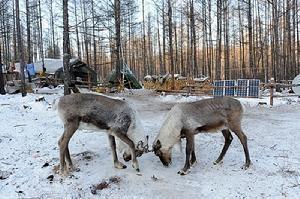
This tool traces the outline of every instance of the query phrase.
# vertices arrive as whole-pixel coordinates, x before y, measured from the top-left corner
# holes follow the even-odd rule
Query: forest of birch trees
[[[140,81],[146,75],[155,75],[173,73],[188,77],[199,77],[203,75],[215,79],[257,78],[266,83],[272,76],[278,81],[292,79],[300,73],[300,0],[152,0],[7,0],[0,0],[0,62],[4,64],[7,70],[17,62],[30,63],[48,58],[63,58],[63,18],[67,15],[63,14],[63,6],[67,2],[69,43],[71,58],[77,58],[85,62],[97,71],[100,81],[104,81],[108,74],[123,62],[127,64]]]

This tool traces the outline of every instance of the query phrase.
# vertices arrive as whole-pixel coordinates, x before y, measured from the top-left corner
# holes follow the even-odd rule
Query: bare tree
[[[248,0],[247,5],[248,3],[248,14],[247,12],[248,18],[248,28],[249,50],[249,67],[251,76],[254,78],[256,77],[256,70],[254,69],[254,65],[253,42],[253,33],[252,28],[253,30],[252,21],[252,0]]]
[[[21,89],[22,97],[25,97],[27,95],[25,82],[24,65],[25,65],[24,58],[23,44],[21,34],[20,16],[19,4],[19,0],[15,0],[16,12],[16,18],[17,36],[18,44],[19,54],[20,66],[21,84]]]
[[[221,77],[221,67],[222,61],[221,63],[222,51],[222,10],[223,10],[222,6],[223,4],[221,0],[217,0],[217,39],[216,56],[216,60],[215,77],[216,79],[220,79]]]
[[[27,64],[33,63],[32,62],[32,58],[31,41],[31,29],[30,22],[31,20],[30,15],[29,0],[26,0],[26,13],[27,29]],[[27,69],[29,83],[30,82],[32,81],[31,78],[29,71]]]
[[[122,65],[121,56],[121,15],[120,17],[121,11],[120,0],[114,0],[114,11],[115,27],[115,31],[116,37],[115,35],[116,41],[116,51],[115,49],[116,57],[116,76],[118,81],[120,81],[117,83],[121,83],[122,82],[121,69],[121,63]]]
[[[68,5],[68,0],[63,0],[63,59],[64,77],[64,95],[67,95],[71,93],[70,88],[70,69],[69,64],[70,54],[70,50],[69,31],[69,24]]]
[[[170,0],[168,0],[168,22],[169,40],[169,52],[170,66],[172,78],[172,89],[176,88],[175,87],[174,69],[174,65],[173,50],[173,32],[172,15],[172,1]]]
[[[81,60],[81,50],[79,36],[78,20],[77,5],[77,0],[73,0],[74,6],[75,23],[75,25],[76,38],[77,50],[77,55],[79,60]]]

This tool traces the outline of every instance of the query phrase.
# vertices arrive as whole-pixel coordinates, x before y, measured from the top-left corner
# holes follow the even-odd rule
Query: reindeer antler
[[[148,153],[153,151],[153,149],[149,150],[148,139],[149,141],[149,137],[147,134],[146,139],[145,145],[143,141],[139,141],[137,145],[137,149],[139,152],[141,148],[142,150],[141,149],[142,153]]]

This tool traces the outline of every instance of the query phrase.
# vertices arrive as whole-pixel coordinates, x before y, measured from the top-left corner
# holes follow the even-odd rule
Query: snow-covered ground
[[[258,102],[268,102],[268,98],[258,99],[240,99],[246,109],[242,125],[248,137],[248,144],[251,158],[253,165],[247,170],[240,169],[244,162],[244,156],[242,147],[237,138],[235,137],[221,165],[213,165],[213,161],[218,157],[224,143],[222,134],[202,134],[196,136],[196,154],[198,162],[187,176],[181,176],[176,173],[183,167],[185,158],[184,150],[180,151],[179,147],[175,147],[173,151],[173,164],[168,168],[163,167],[158,158],[151,153],[143,155],[139,160],[142,176],[137,175],[130,162],[126,163],[128,168],[124,170],[114,169],[111,153],[106,134],[102,132],[89,133],[77,132],[69,143],[73,161],[78,169],[69,177],[63,178],[52,170],[59,164],[57,142],[62,133],[63,128],[56,112],[49,108],[49,104],[56,98],[62,95],[62,89],[58,88],[52,95],[43,94],[49,90],[39,90],[37,94],[30,94],[22,99],[21,94],[0,96],[0,198],[173,198],[299,198],[300,192],[300,99],[296,97],[276,98],[273,107],[266,105],[258,105]],[[151,143],[157,134],[167,112],[175,103],[200,99],[201,97],[157,96],[149,91],[142,90],[113,96],[124,97],[134,105],[138,111],[145,128],[145,134],[149,134]],[[95,192],[93,187],[105,181],[110,185],[106,188]],[[44,96],[46,101],[36,101],[40,96]],[[117,182],[109,182],[111,178],[117,176]],[[49,179],[53,176],[53,182]]]

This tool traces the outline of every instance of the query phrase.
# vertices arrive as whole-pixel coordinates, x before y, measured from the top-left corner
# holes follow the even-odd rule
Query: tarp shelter
[[[63,67],[63,59],[55,59],[45,58],[44,61],[44,66],[46,69],[45,73],[46,72],[48,74],[54,74],[56,70],[62,67]],[[34,70],[34,73],[42,73],[43,71],[43,64],[42,60],[38,61],[37,61],[31,64],[27,64],[27,69],[32,67],[32,65],[34,69],[32,71]],[[15,70],[13,71],[20,72],[20,65],[19,63],[15,63]],[[26,71],[25,75],[27,73]]]
[[[34,76],[36,73],[36,69],[35,71],[36,65],[35,67],[34,63],[30,63],[32,64],[25,64],[24,68],[24,72],[25,78],[28,78],[28,74],[30,74],[30,76]],[[19,63],[15,63],[15,68],[14,72],[16,72],[20,73],[20,65]]]
[[[91,81],[92,85],[97,85],[97,73],[85,63],[77,59],[76,60],[72,60],[70,63],[70,66],[72,70],[71,74],[72,80],[76,82],[76,84],[85,84]],[[55,78],[58,79],[62,80],[64,79],[63,66],[55,71]]]
[[[62,67],[63,67],[63,59],[57,59],[45,58],[44,61],[44,66],[46,70],[45,72],[48,74],[54,74],[56,70]],[[34,62],[35,67],[35,71],[38,73],[43,73],[43,64],[42,60],[41,60]]]
[[[123,63],[123,67],[121,69],[121,74],[124,78],[124,86],[129,89],[141,89],[142,87],[139,83],[126,63]],[[110,74],[108,76],[108,82],[113,85],[114,85],[119,82],[118,81],[116,75],[116,70],[112,70]]]

